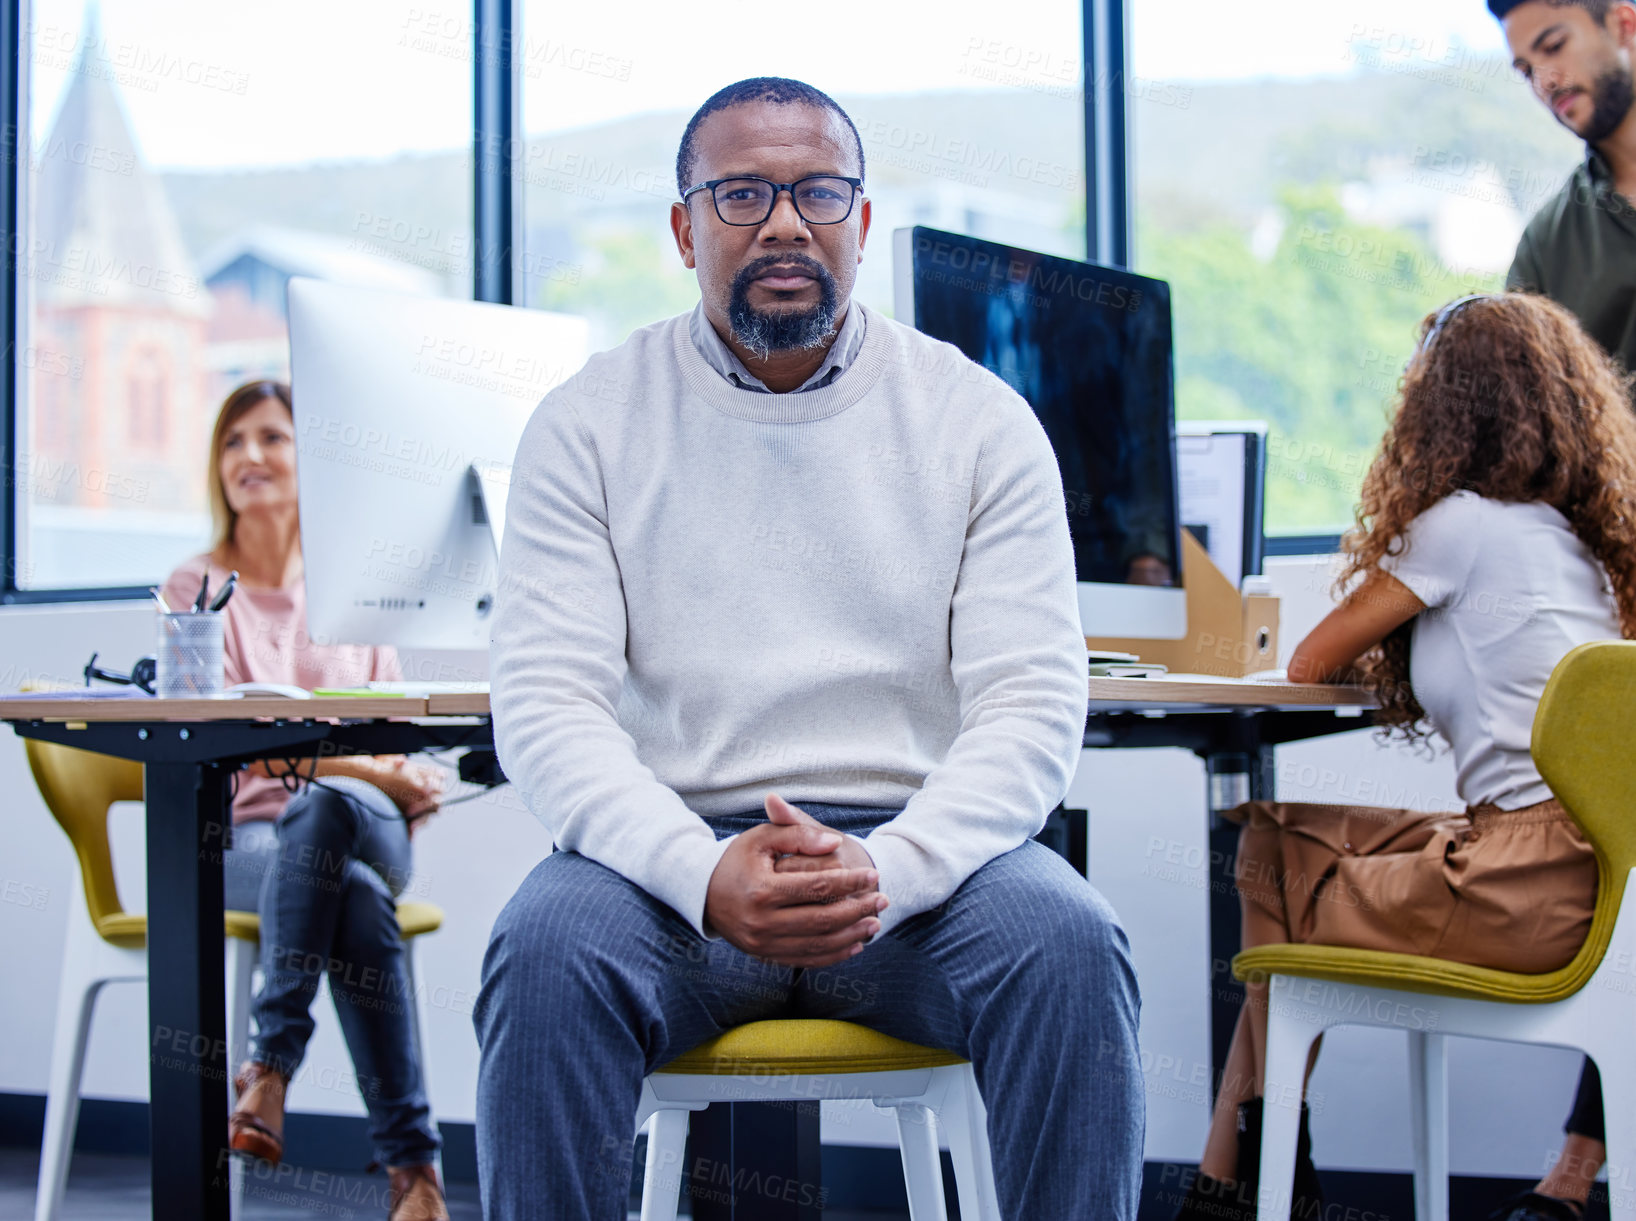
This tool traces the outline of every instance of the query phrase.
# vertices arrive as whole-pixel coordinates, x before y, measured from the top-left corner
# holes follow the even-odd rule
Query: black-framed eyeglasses
[[[798,214],[810,225],[827,225],[840,223],[848,218],[863,184],[860,178],[831,175],[810,175],[791,183],[778,183],[756,176],[741,176],[707,181],[690,188],[681,195],[683,202],[700,190],[710,190],[717,216],[726,224],[736,226],[753,226],[765,223],[772,211],[779,193],[788,190]]]

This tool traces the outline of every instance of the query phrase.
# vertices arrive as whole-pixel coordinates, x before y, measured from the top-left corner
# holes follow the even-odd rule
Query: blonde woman
[[[389,1221],[440,1221],[448,1216],[432,1162],[440,1148],[423,1087],[395,901],[410,876],[410,833],[437,805],[442,773],[395,757],[327,757],[298,769],[275,761],[241,771],[233,803],[233,844],[224,861],[226,906],[260,912],[263,983],[253,1002],[256,1032],[251,1057],[234,1076],[237,1102],[229,1124],[229,1143],[235,1151],[276,1164],[283,1155],[284,1091],[303,1058],[314,1024],[310,1011],[321,975],[326,975],[368,1112],[376,1159],[389,1170]],[[254,681],[337,688],[400,676],[392,649],[315,643],[307,636],[295,469],[295,437],[289,387],[277,381],[256,381],[233,390],[218,413],[210,450],[209,483],[217,534],[213,548],[176,568],[162,591],[172,607],[192,604],[205,578],[218,591],[232,570],[240,575],[224,612],[226,683]]]

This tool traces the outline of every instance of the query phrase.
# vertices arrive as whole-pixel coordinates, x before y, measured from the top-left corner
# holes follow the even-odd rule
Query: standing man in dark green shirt
[[[1507,277],[1507,288],[1543,293],[1570,309],[1593,336],[1630,371],[1636,372],[1636,3],[1631,0],[1488,0],[1490,10],[1502,21],[1515,66],[1558,121],[1586,142],[1586,159],[1528,224]],[[1607,1153],[1600,1081],[1595,1065],[1587,1058],[1562,1147],[1552,1168],[1531,1190],[1493,1213],[1491,1221],[1578,1221]]]
[[[1489,0],[1489,8],[1502,20],[1515,66],[1559,122],[1586,142],[1586,158],[1556,195],[1529,222],[1507,277],[1507,287],[1547,294],[1574,312],[1590,334],[1631,371],[1636,373],[1636,104],[1632,65],[1636,54],[1636,4],[1628,0]]]

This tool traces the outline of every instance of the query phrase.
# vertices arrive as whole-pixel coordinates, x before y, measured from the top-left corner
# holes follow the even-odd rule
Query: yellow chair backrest
[[[1555,668],[1540,701],[1533,728],[1531,752],[1542,777],[1594,846],[1599,864],[1599,888],[1594,917],[1586,945],[1600,962],[1619,911],[1630,870],[1636,866],[1636,641],[1603,641],[1577,646]]]
[[[115,802],[144,800],[143,767],[136,762],[34,739],[25,739],[25,752],[42,798],[69,838],[78,857],[87,905],[93,925],[101,930],[108,918],[124,915],[113,870],[108,833],[108,811]]]

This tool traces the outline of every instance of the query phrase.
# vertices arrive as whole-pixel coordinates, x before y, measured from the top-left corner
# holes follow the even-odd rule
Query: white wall
[[[1131,938],[1143,991],[1143,1049],[1149,1087],[1149,1159],[1196,1161],[1207,1117],[1208,1038],[1204,791],[1201,763],[1185,751],[1086,751],[1068,801],[1091,809],[1091,878],[1117,909]],[[448,923],[421,944],[422,974],[431,1000],[428,1077],[435,1109],[445,1120],[472,1120],[477,1056],[469,1018],[488,932],[501,906],[550,845],[545,831],[504,791],[441,814],[416,837],[417,874],[410,889],[445,908]],[[14,795],[0,823],[0,1045],[0,1091],[44,1092],[53,1025],[59,960],[68,904],[83,902],[68,843],[39,802],[17,739],[0,736],[0,790]],[[1541,1169],[1555,1148],[1577,1075],[1577,1057],[1567,1052],[1461,1043],[1452,1055],[1453,1167],[1456,1173],[1527,1176]],[[1406,1051],[1400,1034],[1342,1030],[1329,1036],[1313,1084],[1315,1154],[1323,1166],[1407,1170]],[[1421,759],[1359,732],[1279,750],[1278,796],[1298,800],[1350,799],[1441,809],[1455,802],[1448,758]],[[148,649],[148,607],[125,604],[0,609],[0,690],[37,676],[75,677],[93,647],[116,669]],[[145,1010],[141,988],[107,989],[94,1028],[85,1084],[88,1096],[138,1099],[145,1096]],[[362,1114],[349,1063],[327,1001],[320,1001],[318,1031],[290,1099],[293,1110]],[[1301,559],[1268,565],[1283,606],[1284,655],[1328,606],[1326,564]],[[128,907],[140,906],[141,811],[133,806],[113,818],[117,864]],[[825,1137],[839,1143],[892,1144],[894,1131],[884,1113],[827,1107]]]

